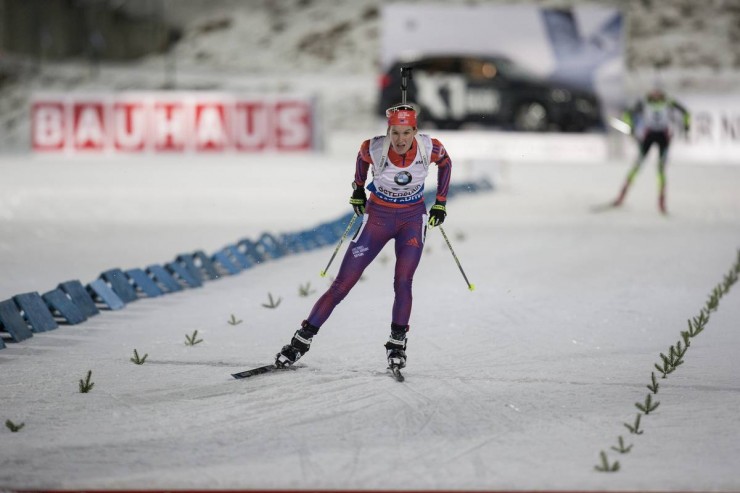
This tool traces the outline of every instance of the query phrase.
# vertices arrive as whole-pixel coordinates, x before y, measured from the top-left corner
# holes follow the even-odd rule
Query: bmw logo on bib
[[[394,179],[395,183],[401,186],[404,186],[410,183],[412,179],[412,175],[408,172],[406,171],[402,171],[397,174],[396,175]]]

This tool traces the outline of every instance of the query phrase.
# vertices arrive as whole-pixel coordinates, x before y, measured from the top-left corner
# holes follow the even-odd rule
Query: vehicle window
[[[416,66],[421,70],[431,73],[459,73],[460,69],[458,60],[451,58],[433,58],[435,59],[430,59],[419,62]]]
[[[498,74],[498,68],[494,61],[468,58],[463,61],[463,72],[468,76],[469,80],[476,81],[481,81],[494,79]]]
[[[539,80],[538,76],[531,72],[526,68],[508,59],[502,59],[498,61],[499,74],[508,78],[530,80]]]

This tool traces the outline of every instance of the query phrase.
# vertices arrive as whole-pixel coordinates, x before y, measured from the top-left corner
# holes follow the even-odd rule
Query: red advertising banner
[[[248,152],[275,152],[306,151],[315,149],[317,131],[315,127],[314,106],[312,98],[299,96],[282,96],[258,98],[241,97],[226,93],[152,92],[142,93],[126,92],[94,95],[44,94],[35,95],[31,108],[31,142],[33,151],[49,153],[189,153]]]

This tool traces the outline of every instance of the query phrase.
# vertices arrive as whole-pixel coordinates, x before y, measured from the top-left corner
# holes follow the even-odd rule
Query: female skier
[[[292,365],[309,350],[313,338],[338,304],[342,301],[360,278],[364,270],[391,239],[395,240],[395,257],[394,300],[392,312],[390,337],[385,345],[389,368],[404,368],[406,363],[406,342],[412,303],[412,278],[421,258],[427,226],[434,227],[443,223],[446,215],[446,201],[451,175],[451,161],[444,147],[439,141],[417,131],[417,113],[413,105],[401,104],[387,109],[388,128],[386,134],[364,141],[357,156],[352,196],[349,201],[357,215],[362,217],[362,224],[348,247],[336,278],[328,289],[317,301],[290,341],[276,356],[275,366],[282,367]],[[428,215],[424,202],[424,184],[431,162],[438,166],[436,200]],[[367,187],[371,197],[366,197],[365,184],[371,167],[374,179]]]

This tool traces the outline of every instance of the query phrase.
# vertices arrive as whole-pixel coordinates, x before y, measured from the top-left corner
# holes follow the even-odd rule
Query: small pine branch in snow
[[[682,359],[686,352],[688,348],[687,347],[683,347],[681,341],[677,342],[676,346],[671,346],[669,353],[673,356],[674,367],[676,367],[683,363]]]
[[[595,466],[595,470],[602,472],[615,472],[619,471],[620,466],[618,461],[616,461],[612,464],[609,463],[606,453],[602,450],[600,453],[601,460],[601,464]]]
[[[657,401],[653,403],[652,398],[652,394],[647,394],[645,400],[644,404],[639,402],[635,403],[635,406],[646,415],[653,411],[661,404]]]
[[[189,346],[193,346],[199,343],[203,342],[203,339],[198,339],[197,337],[198,331],[196,330],[195,329],[192,335],[187,335],[186,333],[186,340],[185,344]]]
[[[268,303],[263,303],[262,306],[266,308],[270,308],[273,309],[278,307],[281,301],[281,298],[278,298],[277,301],[274,300],[272,294],[268,292],[268,296],[269,300]]]
[[[627,424],[629,423],[624,423],[624,426],[629,430],[631,434],[635,434],[639,435],[643,434],[643,432],[640,428],[641,414],[637,413],[635,421],[633,425]]]
[[[25,425],[25,423],[16,424],[9,419],[7,419],[5,423],[6,427],[13,433],[17,432],[22,429]]]
[[[617,446],[613,446],[610,448],[622,454],[628,453],[631,449],[632,449],[633,445],[625,446],[623,437],[620,435],[618,438],[618,444]]]
[[[726,294],[730,289],[738,280],[738,273],[733,269],[724,277],[723,284],[723,292]]]
[[[703,331],[705,326],[709,319],[708,312],[704,309],[702,309],[699,316],[688,320],[688,335],[693,338]]]
[[[674,345],[670,346],[668,354],[660,353],[662,363],[654,365],[664,379],[683,363],[683,358],[691,344],[691,340],[704,330],[712,312],[717,310],[721,299],[740,278],[740,250],[739,248],[736,261],[729,273],[725,275],[722,282],[714,287],[705,305],[700,311],[699,315],[688,320],[688,330],[681,332],[681,339]],[[655,372],[651,372],[651,384],[646,386],[652,393],[646,395],[644,402],[638,402],[634,405],[646,416],[658,408],[661,402],[653,401],[652,395],[657,395],[659,387]],[[607,456],[602,450],[601,454],[602,464],[594,467],[599,471],[610,472],[619,470],[619,463],[609,464]],[[642,414],[638,413],[633,424],[623,423],[630,433],[639,435],[644,433],[640,428],[640,422]],[[625,446],[622,436],[619,436],[618,446],[611,446],[613,450],[622,453],[628,452],[633,446]]]
[[[661,352],[661,357],[663,360],[663,367],[656,363],[655,366],[656,369],[661,372],[663,379],[667,378],[667,375],[673,372],[675,368],[670,364],[670,362],[665,355]]]
[[[658,392],[659,385],[655,376],[655,372],[651,372],[651,377],[652,383],[651,385],[647,385],[647,387],[653,394],[657,394]]]
[[[91,380],[91,375],[92,371],[90,369],[87,374],[86,379],[83,381],[81,378],[79,381],[79,389],[80,393],[87,393],[93,388],[94,384]]]
[[[315,292],[315,291],[311,289],[311,287],[310,282],[308,282],[304,285],[299,285],[299,295],[302,297],[306,297]]]
[[[232,313],[230,319],[226,322],[233,326],[237,325],[243,322],[240,320],[236,319],[235,315],[233,314]]]
[[[713,290],[708,299],[705,306],[708,312],[716,311],[718,307],[720,299],[722,295],[722,290],[721,286],[716,286]]]
[[[137,351],[137,349],[134,349],[134,356],[129,360],[138,365],[143,365],[146,360],[148,356],[148,353],[146,354],[142,357],[140,357]]]
[[[688,348],[690,345],[690,340],[691,336],[689,332],[690,331],[682,331],[681,334],[683,340],[686,347]]]

